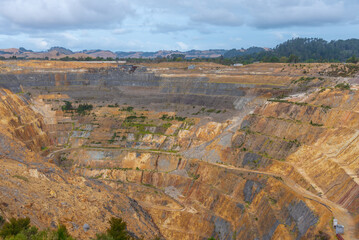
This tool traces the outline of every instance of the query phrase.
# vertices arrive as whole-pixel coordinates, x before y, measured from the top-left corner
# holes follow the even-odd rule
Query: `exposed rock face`
[[[14,94],[10,91],[5,89],[0,89],[0,103],[1,121],[0,126],[1,130],[4,134],[0,137],[2,151],[4,155],[15,154],[19,151],[14,148],[9,143],[13,141],[9,139],[10,136],[19,140],[26,145],[26,147],[35,151],[50,144],[49,139],[45,131],[43,131],[44,125],[41,115],[35,113],[28,105],[27,100]],[[21,154],[21,152],[17,154]]]
[[[72,234],[80,239],[87,239],[107,228],[107,220],[112,216],[120,216],[129,223],[129,231],[136,236],[144,236],[151,238],[161,235],[151,217],[134,200],[127,197],[113,192],[110,187],[96,181],[87,180],[81,177],[72,175],[64,172],[53,164],[46,163],[45,159],[39,155],[40,148],[51,144],[44,128],[44,122],[41,116],[33,111],[26,100],[2,88],[0,92],[0,111],[2,116],[0,127],[0,156],[2,164],[0,170],[1,203],[7,209],[2,211],[4,218],[29,216],[34,224],[42,228],[49,227],[56,227],[61,223],[66,225]],[[91,224],[92,228],[85,232],[77,226],[86,223]]]
[[[295,202],[289,205],[288,208],[289,213],[290,217],[287,220],[287,224],[290,225],[290,223],[294,221],[295,222],[298,229],[299,234],[298,235],[298,239],[299,239],[304,235],[306,234],[307,230],[318,222],[318,219],[313,213],[306,205],[303,201],[299,201],[301,202],[295,203]]]
[[[129,73],[118,68],[95,68],[93,69],[84,69],[67,72],[63,70],[55,73],[50,71],[35,72],[29,72],[17,74],[10,73],[4,74],[0,74],[0,86],[11,90],[14,92],[22,92],[21,87],[28,89],[43,89],[57,91],[66,91],[71,97],[88,98],[91,94],[91,99],[104,100],[115,100],[105,96],[96,90],[101,88],[107,91],[114,91],[110,94],[120,101],[132,102],[131,104],[165,103],[185,104],[234,109],[240,109],[243,105],[238,103],[251,101],[253,97],[272,93],[289,92],[285,87],[271,88],[265,84],[260,85],[250,84],[246,84],[211,82],[208,77],[191,76],[185,77],[173,77],[159,76],[150,72],[145,72],[138,70]],[[87,93],[82,96],[81,91]]]
[[[331,89],[315,91],[310,84],[305,87],[313,92],[288,98],[265,100],[271,96],[304,88],[282,78],[280,87],[275,87],[268,76],[260,83],[251,75],[247,77],[250,83],[234,82],[226,76],[218,83],[210,75],[181,77],[151,72],[137,72],[131,73],[110,69],[83,69],[79,72],[63,71],[59,73],[4,74],[2,84],[9,84],[6,78],[15,78],[15,85],[7,85],[15,90],[21,86],[32,94],[32,100],[26,100],[6,90],[2,92],[1,110],[5,115],[0,136],[5,167],[1,170],[0,186],[5,197],[2,201],[10,207],[5,216],[30,216],[38,226],[56,226],[58,222],[65,223],[76,237],[85,239],[106,228],[109,216],[120,216],[127,222],[129,231],[135,236],[150,239],[157,235],[167,239],[207,239],[212,236],[219,239],[314,239],[321,232],[335,236],[330,222],[333,216],[346,226],[346,237],[350,239],[358,238],[358,166],[356,142],[358,125],[357,106],[359,102],[357,91]],[[95,108],[83,116],[73,111],[61,111],[64,100],[71,101],[75,107],[82,103],[91,103]],[[313,86],[324,84],[324,80],[317,79]],[[133,108],[128,103],[132,101],[141,104]],[[18,166],[16,160],[27,165]],[[275,69],[278,78],[281,70]],[[47,189],[39,195],[39,189]],[[170,102],[179,104],[167,106]]]

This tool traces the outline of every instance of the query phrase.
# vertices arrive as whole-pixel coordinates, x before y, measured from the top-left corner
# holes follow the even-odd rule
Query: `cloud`
[[[212,25],[223,26],[239,26],[243,24],[243,20],[240,15],[230,11],[229,9],[207,9],[199,12],[195,14],[191,15],[191,20],[195,22],[199,22],[208,24]]]
[[[55,29],[69,29],[92,28],[105,28],[106,26],[120,23],[129,15],[133,14],[135,12],[127,1],[128,0],[103,0],[101,1],[93,0],[17,0],[1,0],[0,16],[4,22],[5,20],[13,29],[44,29],[48,30]]]
[[[248,23],[254,27],[263,28],[278,28],[292,26],[319,26],[325,24],[341,23],[349,20],[353,13],[352,9],[348,8],[349,0],[346,5],[343,1],[321,0],[299,0],[295,2],[282,0],[268,1],[270,0],[252,0],[250,4],[247,6],[250,13]],[[350,4],[354,7],[358,8],[357,4]]]
[[[327,24],[346,23],[357,23],[359,19],[356,14],[359,10],[359,3],[355,0],[235,0],[199,0],[195,1],[189,0],[178,1],[156,0],[72,0],[0,0],[1,5],[0,12],[0,27],[5,31],[40,31],[86,29],[115,29],[112,34],[123,34],[129,32],[119,26],[128,18],[136,15],[136,19],[132,19],[135,24],[140,25],[140,18],[145,23],[141,25],[147,26],[147,30],[153,33],[165,33],[192,30],[203,33],[204,26],[223,27],[232,27],[249,26],[261,29],[281,28],[295,26],[319,26]],[[205,29],[204,32],[212,32],[212,29]]]
[[[50,42],[45,41],[47,40],[41,39],[30,39],[30,40],[38,49],[45,50],[50,48],[51,47],[49,43]]]
[[[177,32],[189,30],[192,28],[188,25],[180,25],[164,23],[158,23],[160,24],[156,24],[154,29],[151,30],[151,32],[156,33],[164,33]]]
[[[116,50],[145,50],[172,49],[176,48],[185,49],[195,47],[195,43],[200,44],[200,48],[212,48],[216,47],[231,48],[235,45],[239,47],[246,47],[254,45],[266,46],[276,44],[293,36],[322,37],[326,39],[349,38],[358,37],[359,12],[359,0],[202,0],[183,0],[179,1],[157,0],[12,0],[0,0],[0,47],[9,46],[22,46],[29,48],[43,49],[47,46],[62,46],[80,50],[84,49],[101,48]],[[243,39],[236,39],[239,35]]]
[[[179,47],[180,49],[178,50],[184,51],[189,49],[189,46],[183,42],[176,42],[176,43]]]
[[[173,13],[171,15],[185,15],[192,23],[188,25],[195,26],[196,23],[201,23],[213,26],[238,27],[243,25],[255,27],[260,29],[269,28],[279,28],[295,26],[319,26],[327,24],[337,24],[342,23],[357,22],[359,19],[356,14],[359,10],[359,2],[355,0],[260,0],[196,0],[198,1],[183,0],[178,2],[161,0],[149,0],[145,1],[133,0],[138,4],[142,3],[147,8],[155,9],[159,12]]]
[[[115,29],[111,32],[114,34],[118,35],[130,33],[133,31],[130,29],[118,28],[116,29]]]

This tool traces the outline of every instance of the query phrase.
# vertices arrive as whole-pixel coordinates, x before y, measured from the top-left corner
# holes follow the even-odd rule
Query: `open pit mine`
[[[55,228],[60,224],[64,224],[75,239],[91,239],[108,228],[108,220],[112,217],[121,217],[127,224],[127,230],[134,239],[205,240],[210,238],[219,240],[276,239],[336,239],[338,230],[345,230],[339,235],[346,240],[359,239],[359,117],[358,64],[254,64],[237,67],[206,63],[167,63],[136,65],[122,65],[117,63],[42,61],[9,61],[0,62],[0,211],[4,219],[29,217],[33,225],[41,229]]]

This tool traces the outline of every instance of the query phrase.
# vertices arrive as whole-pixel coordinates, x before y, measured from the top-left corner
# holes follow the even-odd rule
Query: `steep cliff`
[[[1,161],[0,176],[1,198],[1,213],[5,218],[29,216],[33,223],[41,228],[54,227],[61,223],[66,225],[72,234],[80,239],[87,239],[107,228],[107,220],[112,216],[121,216],[129,225],[129,230],[134,236],[152,238],[161,234],[150,216],[135,200],[123,195],[119,195],[110,188],[94,180],[87,180],[81,177],[65,172],[41,156],[51,144],[50,139],[47,134],[42,116],[32,110],[27,100],[22,97],[12,93],[8,90],[0,89],[0,111],[1,115],[0,134],[0,157]],[[85,233],[81,226],[86,223],[90,225],[90,230]]]

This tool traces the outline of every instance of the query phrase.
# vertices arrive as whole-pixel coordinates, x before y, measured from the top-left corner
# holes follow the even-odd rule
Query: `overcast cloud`
[[[196,48],[204,49],[213,48],[233,48],[248,47],[254,45],[272,47],[284,40],[297,36],[306,37],[321,37],[328,40],[334,39],[359,38],[358,19],[359,3],[355,0],[216,0],[183,0],[179,2],[164,0],[53,0],[0,0],[0,48],[17,47],[21,46],[36,50],[43,50],[56,44],[76,50],[97,48],[113,50],[144,50],[177,49],[181,50]]]

